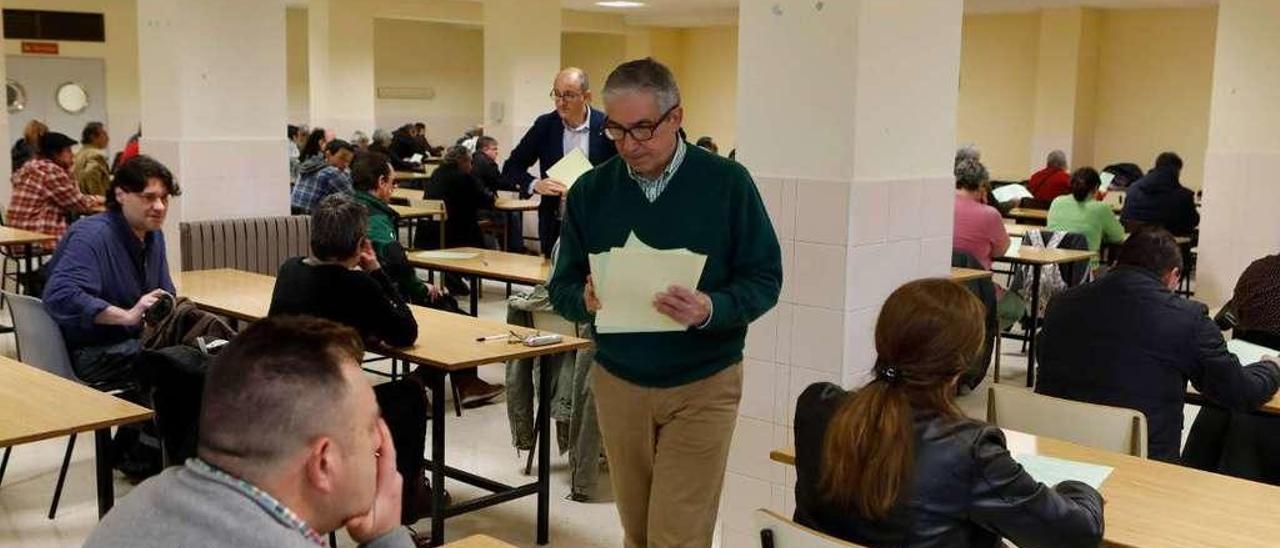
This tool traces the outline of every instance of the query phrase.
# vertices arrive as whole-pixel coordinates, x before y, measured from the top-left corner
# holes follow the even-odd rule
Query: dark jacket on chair
[[[1148,457],[1171,462],[1178,460],[1186,385],[1188,381],[1210,401],[1222,407],[1243,411],[1255,408],[1270,399],[1280,385],[1280,369],[1269,361],[1242,367],[1237,358],[1228,351],[1220,331],[1208,316],[1205,305],[1182,298],[1166,289],[1156,274],[1140,268],[1120,266],[1097,281],[1059,293],[1049,305],[1038,344],[1039,373],[1036,391],[1050,396],[1140,410],[1148,421]]]
[[[426,185],[424,199],[444,200],[447,213],[446,228],[446,247],[485,247],[483,236],[478,224],[478,210],[492,208],[495,200],[493,193],[487,189],[471,174],[460,171],[456,165],[446,164],[438,167],[432,174]]]
[[[557,163],[565,155],[563,137],[565,129],[564,123],[555,110],[537,118],[532,126],[521,139],[503,165],[502,174],[512,185],[519,187],[526,196],[531,192],[530,184],[534,179],[526,172],[537,161],[542,178],[546,178],[546,171]],[[549,256],[560,233],[560,221],[559,217],[561,198],[556,196],[542,196],[539,208],[539,244],[544,256]],[[603,136],[604,113],[593,108],[589,112],[589,133],[588,158],[592,165],[599,165],[617,154],[614,143]],[[567,185],[573,183],[569,181],[562,181]]]
[[[1135,223],[1162,226],[1176,236],[1190,236],[1199,224],[1200,217],[1196,207],[1194,193],[1181,185],[1178,179],[1178,172],[1167,168],[1155,168],[1128,187],[1121,216],[1130,231]]]
[[[883,521],[871,521],[827,501],[821,493],[822,447],[828,424],[847,392],[830,382],[810,385],[798,399],[795,414],[796,499],[795,522],[852,542],[870,546],[953,547],[998,547],[1002,536],[1021,546],[1090,547],[1100,544],[1103,531],[1103,500],[1097,491],[1080,482],[1066,481],[1051,488],[1036,481],[1009,455],[1001,429],[969,419],[944,417],[932,412],[914,412],[914,455],[916,464],[912,480],[895,509]]]

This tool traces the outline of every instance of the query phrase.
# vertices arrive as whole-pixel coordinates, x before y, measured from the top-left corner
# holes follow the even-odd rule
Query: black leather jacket
[[[1024,548],[1041,546],[1066,547],[1096,546],[1101,542],[1103,529],[1103,502],[1099,493],[1083,483],[1067,481],[1051,488],[1037,482],[1009,455],[1001,429],[974,420],[947,418],[933,412],[914,413],[916,473],[908,490],[887,520],[869,521],[852,510],[841,510],[820,495],[821,451],[827,425],[846,392],[832,383],[817,383],[808,387],[798,400],[795,417],[796,483],[796,508],[794,518],[798,523],[855,543],[871,546],[953,547],[998,547],[1002,536]]]

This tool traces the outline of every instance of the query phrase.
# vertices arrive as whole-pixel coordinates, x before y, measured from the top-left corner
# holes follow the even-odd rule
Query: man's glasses
[[[604,136],[612,141],[619,142],[626,136],[638,142],[643,142],[651,140],[654,136],[656,130],[680,104],[676,104],[666,111],[656,122],[652,123],[643,122],[630,128],[626,128],[618,124],[607,121],[603,129]]]
[[[571,102],[575,102],[583,98],[584,96],[576,92],[567,92],[561,93],[555,90],[551,90],[550,96],[553,100]]]

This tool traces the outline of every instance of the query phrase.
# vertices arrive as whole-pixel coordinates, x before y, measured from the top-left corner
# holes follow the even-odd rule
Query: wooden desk
[[[549,277],[550,262],[542,257],[467,247],[446,250],[451,252],[476,253],[476,257],[469,259],[448,259],[423,257],[419,252],[408,253],[408,259],[412,266],[429,270],[455,273],[468,277],[471,285],[470,298],[471,314],[475,316],[478,310],[479,280],[486,279],[509,283],[536,285],[545,283]]]
[[[1005,216],[1016,220],[1022,223],[1037,225],[1044,225],[1047,221],[1048,211],[1044,210],[1025,208],[1011,208]]]
[[[510,544],[486,535],[474,535],[444,545],[443,548],[517,548]]]
[[[416,221],[420,219],[434,219],[438,222],[440,246],[442,249],[445,245],[445,222],[447,218],[447,211],[442,200],[409,200],[409,205],[399,205],[394,203],[389,206],[400,216],[397,227],[397,238],[400,226],[406,226],[408,234],[408,243],[403,245],[407,249],[412,249],[414,244],[414,236]],[[397,197],[393,193],[393,201]]]
[[[520,199],[500,198],[495,201],[494,209],[501,211],[512,212],[536,211],[540,204],[540,200],[534,199]]]
[[[34,272],[37,266],[36,262],[38,258],[33,247],[37,244],[42,244],[56,242],[58,237],[41,233],[9,227],[0,226],[0,245],[6,248],[12,246],[21,246],[26,272]]]
[[[1003,334],[999,336],[1021,340],[1024,336],[1028,343],[1027,368],[1027,387],[1033,387],[1035,379],[1036,345],[1039,316],[1039,291],[1041,284],[1042,271],[1045,266],[1084,261],[1088,261],[1097,255],[1096,251],[1036,248],[1028,246],[1020,246],[1016,249],[1010,249],[1002,257],[995,257],[993,261],[1030,266],[1032,273],[1030,325],[1026,336]]]
[[[1106,500],[1104,546],[1275,546],[1280,534],[1280,520],[1274,519],[1275,508],[1280,507],[1280,488],[1185,467],[1086,447],[1059,440],[1004,429],[1010,452],[1014,454],[1035,454],[1108,466],[1114,468],[1099,490]],[[771,451],[770,459],[783,464],[794,465],[794,449],[787,448]]]
[[[410,305],[419,327],[419,335],[413,346],[402,348],[377,347],[370,349],[386,356],[429,367],[441,373],[469,368],[484,364],[563,353],[589,346],[590,341],[566,335],[561,343],[539,347],[530,347],[501,340],[480,342],[478,337],[515,332],[521,334],[530,333],[531,329]],[[545,412],[537,413],[537,438],[545,441],[537,445],[539,465],[536,482],[513,487],[464,471],[446,466],[445,461],[446,424],[444,374],[423,376],[432,393],[431,458],[427,463],[432,471],[433,500],[435,508],[444,508],[445,476],[488,490],[494,494],[460,503],[456,501],[443,512],[434,512],[432,519],[432,544],[443,544],[444,519],[531,495],[537,496],[537,537],[539,544],[546,544],[549,535],[550,457],[550,414]],[[254,321],[266,316],[275,282],[275,277],[229,269],[181,272],[176,281],[179,295],[188,297],[203,309],[247,321]],[[539,367],[539,386],[551,386],[550,367]],[[550,409],[550,391],[539,391],[539,409]]]
[[[951,267],[950,276],[950,280],[960,283],[992,277],[992,271],[965,268],[959,267]]]
[[[1039,230],[1046,230],[1045,226],[1040,226],[1012,223],[1007,223],[1003,226],[1011,237],[1021,237],[1027,233]],[[1175,242],[1183,246],[1191,244],[1192,239],[1187,236],[1175,236]]]
[[[8,447],[25,443],[91,431],[95,432],[95,461],[99,516],[104,516],[114,503],[114,487],[111,463],[108,457],[111,443],[110,427],[151,419],[154,414],[150,410],[110,395],[8,358],[0,357],[0,447]]]
[[[430,174],[424,172],[402,171],[395,171],[392,178],[396,181],[425,180],[430,178]]]

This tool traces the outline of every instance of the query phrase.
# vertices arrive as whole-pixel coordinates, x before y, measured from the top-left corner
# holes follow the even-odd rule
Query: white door
[[[25,90],[26,103],[21,111],[10,114],[10,133],[6,151],[21,135],[28,121],[37,119],[49,126],[51,131],[63,133],[79,142],[84,127],[89,121],[105,122],[114,139],[112,145],[121,144],[136,128],[112,128],[106,117],[105,63],[103,59],[30,56],[11,56],[6,56],[6,70],[8,79]]]

